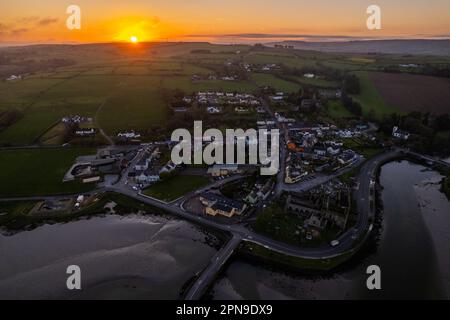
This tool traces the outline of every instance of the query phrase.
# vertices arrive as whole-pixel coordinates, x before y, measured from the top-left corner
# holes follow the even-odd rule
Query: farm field
[[[0,81],[0,110],[17,109],[22,113],[17,122],[11,124],[0,132],[0,145],[8,146],[31,145],[39,141],[52,145],[60,143],[59,138],[50,131],[63,116],[80,115],[94,118],[95,125],[111,136],[118,132],[132,129],[143,132],[167,120],[168,110],[160,89],[180,89],[188,94],[199,91],[251,92],[262,86],[272,86],[278,91],[295,92],[305,85],[320,87],[340,87],[339,83],[328,81],[326,76],[310,79],[299,76],[281,79],[271,74],[253,72],[248,74],[249,81],[227,81],[217,80],[191,81],[192,74],[211,74],[226,67],[227,62],[262,64],[275,63],[294,68],[316,68],[322,65],[351,71],[360,78],[361,93],[353,98],[361,104],[364,115],[373,114],[379,119],[387,113],[415,110],[438,112],[448,111],[449,80],[403,74],[391,74],[371,72],[381,67],[403,62],[417,62],[418,57],[405,57],[397,55],[357,55],[288,50],[272,48],[256,49],[252,46],[240,45],[227,46],[204,43],[171,43],[141,44],[132,48],[125,44],[60,46],[51,53],[38,46],[33,48],[33,55],[40,59],[64,58],[77,60],[75,64],[34,73],[19,81]],[[330,110],[331,117],[345,117],[346,110],[334,105]],[[423,61],[448,61],[426,56]],[[13,51],[18,49],[6,48]]]
[[[178,176],[171,177],[166,180],[157,183],[144,190],[144,194],[164,201],[169,202],[174,200],[192,191],[200,188],[206,185],[210,182],[208,177],[203,176],[199,176],[177,175]]]
[[[23,108],[36,101],[36,99],[48,89],[57,84],[61,81],[60,79],[36,78],[31,78],[18,81],[14,82],[10,82],[0,81],[0,105],[6,107],[10,107]]]
[[[122,130],[144,130],[149,128],[154,125],[161,124],[166,120],[167,112],[166,106],[158,90],[160,87],[160,77],[133,77],[131,76],[123,80],[117,89],[106,101],[99,112],[98,117],[98,121],[100,125],[108,134],[113,135]]]
[[[379,92],[370,78],[368,72],[363,71],[353,73],[358,76],[360,82],[361,90],[360,94],[353,96],[354,99],[361,104],[363,114],[368,114],[372,111],[377,118],[381,118],[383,115],[392,113],[397,111],[396,109],[386,102]]]
[[[256,89],[256,86],[251,83],[247,81],[228,81],[216,80],[200,81],[192,82],[190,76],[172,76],[168,77],[163,78],[162,86],[166,88],[173,89],[180,89],[187,93],[190,93],[200,91],[205,91],[209,90],[213,91],[238,92],[251,92]]]
[[[257,73],[253,73],[251,77],[252,81],[255,83],[257,87],[270,86],[280,91],[289,92],[296,92],[301,89],[300,85],[294,82],[284,80],[277,77],[271,74]]]
[[[450,113],[450,79],[419,75],[392,73],[370,72],[369,79],[373,82],[376,89],[381,95],[388,105],[391,105],[402,112],[406,112],[417,111],[435,113]]]
[[[0,167],[9,169],[0,171],[0,197],[9,197],[39,195],[70,194],[88,191],[92,189],[93,185],[87,185],[77,181],[64,183],[62,181],[64,175],[72,164],[76,157],[93,153],[93,149],[81,148],[79,149],[27,149],[5,150],[0,151]]]
[[[33,96],[34,101],[27,107],[22,109],[24,113],[24,117],[17,122],[0,133],[0,144],[25,145],[31,144],[37,140],[41,134],[45,132],[64,116],[71,115],[94,116],[98,107],[114,90],[120,83],[121,77],[95,76],[79,76],[54,83],[44,91],[35,92]]]
[[[339,87],[339,83],[331,81],[321,78],[313,78],[311,79],[303,77],[295,77],[295,80],[301,83],[306,85],[310,85],[319,87],[330,88],[337,88]]]
[[[292,67],[299,68],[307,66],[313,66],[316,62],[315,60],[303,59],[293,55],[289,55],[277,54],[271,53],[273,54],[250,54],[243,59],[248,63],[257,64],[267,64],[272,63],[279,64],[283,64],[288,67]]]

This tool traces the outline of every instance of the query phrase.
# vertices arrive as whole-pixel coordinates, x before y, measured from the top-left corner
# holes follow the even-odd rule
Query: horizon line
[[[156,43],[204,43],[228,45],[238,44],[245,45],[252,45],[256,43],[267,44],[286,42],[323,43],[343,43],[358,42],[381,41],[437,41],[450,40],[450,35],[426,35],[404,36],[383,36],[377,37],[357,36],[335,35],[317,35],[295,34],[276,34],[254,33],[241,33],[237,34],[222,34],[218,35],[198,34],[194,34],[170,38],[163,38],[152,40],[140,41],[141,44]],[[49,40],[45,41],[0,41],[0,47],[28,46],[37,45],[82,45],[105,44],[127,44],[130,42],[122,40],[102,41],[54,41]],[[222,42],[213,40],[228,39],[228,41]],[[234,42],[230,40],[239,39],[241,41]],[[266,41],[255,41],[258,39],[266,39]],[[200,41],[201,38],[209,39],[210,40]],[[190,40],[198,38],[200,40]]]

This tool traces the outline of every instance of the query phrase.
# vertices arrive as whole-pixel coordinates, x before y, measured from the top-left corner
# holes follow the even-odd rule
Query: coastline
[[[444,253],[450,252],[450,203],[444,193],[441,193],[440,186],[443,176],[437,172],[435,177],[425,180],[414,186],[420,210],[426,225],[429,231],[434,244],[442,279],[448,296],[450,296],[450,257]]]

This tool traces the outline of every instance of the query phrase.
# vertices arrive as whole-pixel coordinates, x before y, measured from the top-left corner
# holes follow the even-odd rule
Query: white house
[[[327,153],[330,155],[338,155],[340,152],[340,148],[335,146],[331,146],[327,148]]]
[[[220,113],[221,111],[221,109],[217,107],[213,106],[209,106],[211,107],[207,107],[207,112],[211,114],[216,113]]]
[[[96,129],[92,128],[88,129],[84,129],[76,130],[75,133],[77,136],[88,136],[95,135],[96,131]]]
[[[141,183],[151,183],[158,182],[160,179],[159,175],[156,173],[153,172],[149,173],[143,172],[137,176],[136,177],[136,182]]]
[[[19,75],[15,76],[17,75],[13,75],[9,76],[6,80],[7,81],[11,81],[20,80],[22,77]]]
[[[117,136],[117,137],[121,138],[132,139],[140,138],[141,136],[140,134],[133,131],[129,131],[131,132],[118,133]]]
[[[327,152],[327,149],[323,148],[325,147],[318,146],[314,148],[314,153],[320,156],[325,156]]]
[[[404,140],[408,140],[410,135],[408,132],[401,130],[396,126],[393,129],[392,136],[396,138]]]

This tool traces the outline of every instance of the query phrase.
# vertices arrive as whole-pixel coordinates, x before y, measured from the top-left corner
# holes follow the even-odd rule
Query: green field
[[[16,150],[6,150],[0,151],[0,166],[4,169],[0,171],[0,197],[31,196],[38,195],[71,194],[89,191],[93,186],[74,181],[65,183],[62,182],[64,175],[73,163],[77,156],[91,154],[95,152],[93,149],[18,149]]]
[[[259,87],[271,86],[277,90],[285,92],[296,92],[302,88],[299,84],[281,79],[271,74],[257,73],[252,73],[252,81]]]
[[[167,112],[166,106],[159,92],[160,86],[160,78],[148,76],[144,77],[135,77],[131,76],[122,79],[116,90],[107,98],[98,115],[98,120],[100,127],[104,129],[108,134],[113,135],[119,131],[131,129],[141,131],[149,128],[154,125],[161,124],[166,120]]]
[[[28,106],[22,109],[25,115],[21,120],[0,133],[0,144],[26,145],[31,144],[42,134],[55,124],[64,116],[71,115],[94,116],[98,107],[112,92],[116,92],[118,87],[122,80],[122,77],[96,76],[80,76],[63,80],[56,83],[52,82],[50,86],[46,89],[35,93],[32,103]],[[40,82],[40,79],[33,79],[33,82]],[[47,81],[42,82],[49,85]]]
[[[295,77],[294,79],[299,82],[303,84],[308,85],[320,87],[329,88],[339,88],[339,83],[331,81],[326,80],[326,79],[317,78],[308,79],[310,78],[300,77]]]
[[[368,74],[371,70],[398,63],[449,63],[447,58],[426,56],[378,55],[374,57],[367,55],[324,53],[312,51],[288,50],[264,47],[260,49],[247,45],[218,45],[206,43],[143,43],[136,46],[124,44],[34,47],[32,53],[27,53],[23,59],[70,59],[75,63],[65,67],[47,68],[31,73],[21,80],[12,82],[0,81],[0,110],[17,109],[23,113],[23,117],[0,132],[0,145],[22,146],[34,144],[65,116],[74,115],[93,117],[95,123],[109,135],[114,135],[118,132],[133,129],[145,134],[150,129],[167,121],[168,114],[167,101],[161,93],[163,89],[180,89],[189,94],[200,91],[251,92],[262,86],[271,86],[280,91],[295,92],[305,85],[320,87],[336,87],[340,84],[328,80],[325,74],[321,78],[307,79],[301,76],[281,79],[272,74],[258,73],[247,73],[251,79],[239,81],[190,81],[193,74],[209,74],[227,69],[227,62],[241,63],[245,62],[258,65],[273,63],[293,68],[319,68],[325,66],[351,71],[360,78],[361,93],[353,98],[361,104],[365,116],[373,112],[377,118],[397,110],[386,103],[377,91]],[[342,108],[335,105],[329,109],[330,116],[336,118],[348,116]],[[8,47],[0,50],[14,53],[21,59],[24,49]],[[48,135],[46,140],[50,144],[61,143]]]
[[[251,83],[247,81],[221,81],[223,80],[200,81],[192,82],[190,76],[171,76],[163,78],[162,86],[171,89],[180,89],[188,93],[211,90],[212,91],[237,92],[251,92],[256,89],[256,86]]]
[[[333,118],[338,119],[336,118],[341,118],[352,117],[353,115],[342,103],[340,100],[332,100],[334,101],[329,101],[327,105],[327,114]]]
[[[192,191],[207,185],[210,181],[208,177],[202,176],[177,175],[157,183],[144,190],[144,194],[167,202],[172,201]]]
[[[299,58],[298,56],[279,53],[275,54],[276,53],[266,54],[259,53],[257,54],[251,54],[245,57],[245,61],[248,63],[261,65],[264,64],[272,64],[270,63],[278,64],[282,64],[288,67],[299,68],[307,66],[311,66],[315,64],[316,61],[314,60]]]
[[[370,79],[367,72],[363,71],[364,72],[355,72],[354,74],[358,77],[360,82],[361,90],[360,94],[353,96],[354,100],[360,103],[362,108],[363,114],[369,114],[372,110],[377,118],[381,118],[383,115],[392,113],[396,111],[393,107],[387,105],[379,93]]]

